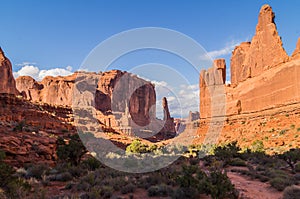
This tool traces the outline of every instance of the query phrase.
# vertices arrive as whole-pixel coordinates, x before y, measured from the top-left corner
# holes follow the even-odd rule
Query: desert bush
[[[300,163],[297,163],[295,166],[295,172],[300,172]]]
[[[268,169],[266,167],[262,165],[258,165],[255,169],[257,171],[265,171]]]
[[[298,148],[296,149],[290,149],[289,151],[285,152],[284,153],[279,155],[278,157],[283,160],[289,165],[293,172],[295,172],[295,167],[298,161],[300,161],[300,149]]]
[[[42,175],[46,173],[48,169],[49,169],[47,165],[43,164],[31,164],[27,169],[27,171],[25,177],[29,178],[32,177],[38,179],[42,179]]]
[[[26,125],[26,121],[24,120],[23,120],[18,123],[17,124],[13,129],[13,131],[23,131],[23,129]]]
[[[85,175],[87,172],[88,171],[80,166],[71,166],[67,169],[67,173],[68,171],[71,175],[71,176],[75,177],[79,177]]]
[[[172,188],[164,184],[159,184],[161,185],[155,185],[148,188],[147,193],[148,191],[148,196],[151,197],[159,196],[162,197],[166,197],[172,195],[173,192]]]
[[[55,179],[56,181],[60,181],[64,182],[72,180],[73,177],[72,176],[70,173],[71,172],[66,172],[62,173],[55,175]]]
[[[80,162],[82,157],[86,152],[86,150],[78,134],[74,134],[69,137],[69,144],[65,143],[63,138],[59,137],[57,141],[57,154],[58,158],[62,161],[65,161],[70,163],[73,165],[77,166]]]
[[[136,154],[143,153],[147,153],[148,151],[148,146],[144,144],[142,144],[140,140],[136,139],[137,140],[134,140],[131,144],[126,147],[126,153],[138,153]]]
[[[289,178],[280,177],[276,177],[270,180],[270,182],[271,186],[278,190],[278,191],[282,191],[287,187],[293,185],[294,182]]]
[[[300,188],[294,185],[292,186],[286,187],[284,190],[283,195],[283,199],[298,199],[300,195]]]
[[[88,170],[93,171],[101,167],[102,163],[101,165],[101,162],[94,157],[89,157],[89,158],[83,161],[82,163]]]
[[[298,173],[294,175],[294,179],[298,181],[300,181],[300,173]]]
[[[208,178],[207,187],[208,187],[207,190],[213,199],[230,198],[238,198],[238,195],[234,187],[230,180],[226,174],[220,171],[213,171],[215,172],[211,172]]]
[[[240,167],[246,166],[246,162],[243,160],[239,158],[236,158],[232,159],[230,163],[229,164],[229,165],[234,166],[242,166]]]
[[[76,186],[76,190],[79,191],[88,191],[90,188],[91,187],[90,184],[84,181],[80,181]]]
[[[262,140],[257,140],[253,142],[250,148],[251,152],[255,152],[253,153],[260,152],[264,152],[264,145]]]
[[[14,169],[9,165],[3,161],[6,157],[5,153],[1,149],[0,151],[0,191],[2,190],[2,193],[0,192],[0,196],[3,196],[3,198],[23,198],[30,189],[31,188],[29,184],[27,182],[20,178],[18,178],[16,174]]]
[[[199,198],[198,196],[199,194],[197,189],[196,188],[180,187],[178,188],[177,188],[174,192],[172,196],[173,199],[194,199]]]
[[[119,177],[112,178],[108,180],[108,184],[113,187],[115,191],[119,191],[121,188],[122,187],[126,186],[128,183],[123,176],[119,176]]]
[[[237,141],[230,143],[223,146],[219,146],[214,149],[214,154],[217,158],[218,159],[223,161],[225,166],[231,163],[232,159],[240,156],[239,151],[241,151],[241,149],[238,145],[237,147]]]
[[[136,186],[134,184],[130,183],[126,185],[121,188],[121,192],[122,194],[133,193],[136,188]]]

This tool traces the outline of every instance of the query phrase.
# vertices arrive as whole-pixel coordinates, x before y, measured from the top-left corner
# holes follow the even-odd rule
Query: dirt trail
[[[279,199],[282,197],[282,193],[271,187],[270,186],[269,184],[247,178],[233,172],[227,172],[227,174],[231,181],[235,186],[236,189],[239,190],[240,194],[240,198],[247,199]]]

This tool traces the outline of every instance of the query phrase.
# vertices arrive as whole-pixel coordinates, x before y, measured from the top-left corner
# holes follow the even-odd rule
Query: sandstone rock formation
[[[108,127],[114,126],[117,123],[116,120],[121,118],[114,118],[112,114],[117,114],[125,112],[126,103],[128,105],[130,114],[135,123],[140,126],[144,126],[150,123],[151,119],[155,119],[155,110],[156,96],[154,86],[153,84],[140,78],[135,75],[125,72],[117,70],[113,70],[101,73],[77,72],[69,76],[63,77],[46,77],[40,82],[35,81],[33,78],[24,76],[18,77],[16,81],[18,90],[22,93],[25,98],[33,102],[39,102],[57,106],[64,106],[91,105],[101,112],[97,114],[101,122]]]
[[[231,62],[231,85],[225,85],[222,80],[223,76],[218,73],[218,68],[224,68],[220,61],[215,61],[214,66],[206,71],[202,71],[200,75],[200,128],[198,129],[199,141],[204,142],[212,138],[214,144],[217,140],[223,142],[228,141],[239,140],[242,146],[247,141],[246,145],[251,143],[257,139],[261,139],[265,135],[259,133],[270,133],[270,128],[279,130],[286,126],[291,125],[290,121],[280,125],[279,122],[284,122],[284,114],[289,115],[293,115],[293,118],[297,118],[299,114],[300,94],[300,56],[300,39],[299,39],[295,50],[291,57],[288,56],[282,46],[281,40],[277,32],[274,20],[274,14],[270,6],[264,5],[260,10],[258,22],[255,35],[251,42],[244,42],[237,46],[232,53]],[[271,139],[276,143],[279,143],[277,136]],[[270,123],[268,129],[264,127],[266,121]],[[291,141],[293,136],[282,136]],[[299,140],[295,141],[292,146],[296,146]],[[235,126],[239,126],[238,130]]]
[[[0,85],[0,93],[3,93],[18,94],[16,87],[15,79],[14,79],[12,71],[12,67],[11,63],[9,59],[5,57],[4,53],[0,46],[0,74],[1,78]]]
[[[259,111],[281,105],[300,101],[299,89],[299,82],[296,80],[300,77],[297,56],[299,56],[300,47],[300,43],[298,42],[296,49],[292,56],[292,60],[288,61],[289,58],[282,46],[281,40],[277,32],[274,20],[274,13],[269,5],[264,5],[261,9],[259,15],[258,23],[256,27],[256,32],[251,42],[244,42],[235,48],[232,54],[231,61],[231,86],[229,87],[224,85],[224,76],[219,70],[225,69],[225,62],[218,60],[214,61],[214,66],[206,71],[202,71],[200,75],[200,114],[201,118],[207,118],[213,116],[221,116],[216,111],[216,106],[219,110],[224,98],[220,96],[226,96],[226,104],[222,104],[225,110],[224,115],[233,115]]]
[[[213,116],[222,115],[223,111],[222,107],[224,104],[224,86],[226,78],[226,67],[225,60],[223,59],[219,59],[214,61],[214,65],[206,71],[206,70],[201,71],[200,78],[200,116],[201,118],[205,118]]]
[[[75,74],[65,77],[52,77],[48,76],[44,78],[41,82],[38,82],[31,77],[27,76],[21,76],[16,79],[16,84],[17,88],[22,94],[25,98],[31,101],[36,102],[40,102],[49,104],[53,105],[72,106],[72,96],[73,88],[76,76]]]
[[[149,111],[155,103],[155,95],[154,86],[150,83],[129,73],[116,70],[110,71],[98,74],[94,73],[85,73],[86,76],[98,79],[98,83],[91,88],[95,90],[95,96],[94,103],[96,109],[105,112],[110,111],[121,112],[125,111],[125,98],[130,104],[129,108],[132,116],[136,121],[144,125],[150,120]],[[74,86],[79,77],[81,73],[76,73],[65,77],[46,77],[40,82],[35,81],[33,78],[29,77],[21,76],[16,79],[17,84],[17,88],[24,96],[27,99],[34,102],[40,102],[55,105],[72,106],[73,99]],[[87,89],[87,87],[83,87],[82,89]]]
[[[235,49],[232,55],[231,62],[231,66],[232,84],[235,85],[244,80],[250,77],[258,76],[264,71],[268,70],[281,64],[289,60],[289,58],[282,46],[282,42],[280,37],[278,34],[274,20],[275,15],[274,14],[271,7],[269,5],[265,5],[261,8],[258,19],[258,23],[256,27],[256,33],[252,39],[251,43],[243,43]]]
[[[72,116],[72,111],[70,108],[56,107],[48,105],[35,104],[11,94],[0,94],[0,137],[1,135],[0,144],[0,148],[6,152],[8,162],[15,166],[22,166],[26,163],[36,163],[36,162],[54,165],[56,160],[56,136],[65,136],[76,133],[75,128],[72,124],[73,119]]]
[[[163,97],[162,102],[163,112],[164,110],[164,115],[163,119],[165,122],[164,127],[162,131],[165,132],[171,133],[175,133],[175,129],[174,118],[170,116],[170,114],[168,106],[167,98],[165,97]]]
[[[293,53],[292,55],[292,59],[299,59],[300,57],[300,38],[298,38],[298,42],[297,43],[296,48]]]
[[[232,54],[231,61],[231,66],[230,70],[231,74],[231,85],[235,87],[239,82],[243,81],[248,78],[252,76],[251,75],[250,67],[247,67],[244,65],[247,54],[248,54],[251,43],[249,42],[244,42],[237,46],[236,46]]]

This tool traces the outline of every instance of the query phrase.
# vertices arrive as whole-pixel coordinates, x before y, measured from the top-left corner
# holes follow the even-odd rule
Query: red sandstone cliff
[[[9,59],[5,57],[4,53],[0,47],[0,73],[1,77],[0,86],[0,93],[18,94],[18,92],[16,88],[16,84],[15,80],[13,76],[11,63]]]
[[[130,113],[134,121],[138,124],[143,126],[149,123],[151,118],[155,117],[155,109],[151,106],[155,106],[156,97],[155,92],[154,85],[132,74],[117,70],[113,70],[97,74],[95,73],[78,72],[66,77],[45,77],[42,81],[38,82],[32,78],[27,76],[21,76],[16,79],[17,88],[23,95],[27,99],[34,102],[40,102],[55,105],[71,106],[76,102],[76,98],[82,100],[87,100],[74,95],[78,95],[81,93],[73,93],[79,90],[83,91],[91,89],[95,98],[91,100],[96,109],[104,113],[104,114],[112,112],[125,112],[126,103],[128,104]],[[88,85],[92,87],[87,87],[89,80],[94,80],[98,83],[91,85]],[[78,89],[79,87],[74,92],[74,86],[76,85],[83,88]],[[80,78],[84,78],[83,83],[82,81]]]
[[[256,27],[256,32],[250,43],[243,43],[239,46],[237,46],[233,52],[231,60],[231,77],[232,75],[231,83],[235,85],[242,81],[243,81],[250,77],[254,77],[260,75],[264,71],[268,70],[281,64],[289,60],[289,58],[282,46],[282,42],[280,37],[278,34],[274,20],[275,15],[274,14],[271,7],[269,5],[265,5],[261,8],[258,19],[258,23]]]
[[[231,86],[225,86],[221,72],[220,60],[215,61],[214,66],[206,71],[202,71],[200,77],[200,118],[208,118],[212,116],[229,115],[233,115],[257,112],[268,109],[293,103],[300,102],[300,83],[298,80],[300,77],[300,42],[299,40],[295,51],[290,59],[282,47],[282,43],[274,22],[274,13],[269,5],[263,5],[260,11],[256,28],[256,32],[251,42],[244,42],[235,48],[232,54],[231,61]],[[220,111],[220,103],[226,111]],[[221,64],[225,66],[225,63]]]

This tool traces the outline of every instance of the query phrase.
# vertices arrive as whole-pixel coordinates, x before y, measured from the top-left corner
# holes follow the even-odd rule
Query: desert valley
[[[300,198],[300,38],[291,57],[287,54],[284,48],[274,20],[275,16],[270,5],[263,5],[260,10],[254,36],[250,41],[240,43],[232,52],[230,63],[226,63],[225,59],[215,59],[210,69],[200,71],[199,80],[199,112],[185,111],[190,113],[188,118],[175,118],[168,103],[168,95],[161,99],[162,119],[157,118],[155,83],[128,72],[119,70],[99,71],[77,71],[67,76],[47,76],[40,81],[28,76],[20,76],[14,79],[11,60],[5,50],[0,48],[0,198],[78,198],[82,199],[97,198],[179,198],[238,198],[285,199]],[[230,84],[226,80],[226,67],[230,66]]]

